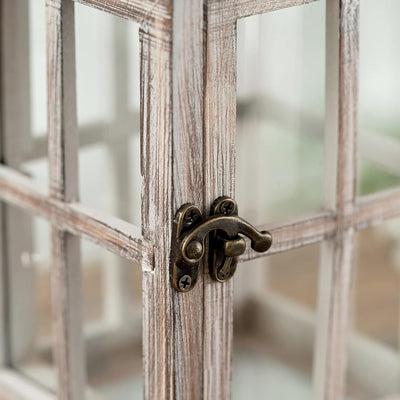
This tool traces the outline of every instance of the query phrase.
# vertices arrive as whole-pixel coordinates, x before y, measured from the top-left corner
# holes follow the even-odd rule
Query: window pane
[[[260,224],[310,211],[318,210],[322,205],[323,159],[325,52],[325,7],[323,1],[301,7],[295,7],[248,18],[238,21],[238,86],[237,109],[237,197],[241,215]]]
[[[14,367],[41,384],[54,391],[56,387],[56,379],[52,357],[52,348],[53,344],[50,278],[51,261],[50,252],[50,227],[48,222],[37,217],[33,217],[22,210],[6,205],[7,236],[6,263],[9,286],[10,334],[11,341],[10,346],[12,363]]]
[[[5,3],[3,7],[4,33],[5,37],[2,39],[4,56],[4,62],[2,66],[2,129],[4,152],[3,160],[6,164],[34,178],[37,184],[42,190],[46,191],[48,186],[47,141],[46,137],[47,129],[46,48],[46,36],[45,3],[32,0],[18,0]]]
[[[354,304],[352,331],[349,342],[348,393],[355,399],[367,400],[380,398],[400,393],[399,317],[400,285],[400,219],[395,219],[373,228],[366,229],[357,234],[357,255],[355,277],[355,290],[353,298]]]
[[[379,2],[372,0],[365,0],[360,3],[360,58],[359,121],[359,130],[358,147],[359,161],[358,170],[359,182],[358,193],[362,195],[400,185],[400,165],[399,161],[400,143],[400,117],[398,111],[400,84],[400,77],[398,72],[400,67],[400,58],[398,50],[398,38],[400,34],[400,27],[395,16],[400,12],[400,3],[396,0],[387,0],[383,2]]]
[[[140,102],[139,83],[139,46],[138,25],[86,6],[76,4],[77,83],[78,113],[80,144],[79,164],[80,172],[80,195],[83,203],[133,223],[140,226],[140,198],[141,186],[140,163],[140,129],[139,106]]]
[[[313,245],[240,264],[234,277],[235,299],[234,311],[235,315],[233,369],[233,400],[239,400],[254,398],[266,398],[288,400],[312,399],[312,369],[318,277],[320,245]]]
[[[142,337],[141,330],[142,326],[141,315],[141,271],[140,267],[105,250],[90,242],[82,240],[82,256],[84,299],[84,326],[87,354],[88,383],[92,391],[108,400],[124,400],[130,398],[142,398]]]

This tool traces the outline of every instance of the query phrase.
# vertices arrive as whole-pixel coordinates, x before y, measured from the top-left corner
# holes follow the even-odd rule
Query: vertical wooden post
[[[144,179],[142,214],[143,235],[155,243],[155,271],[145,271],[143,280],[144,308],[144,325],[145,399],[203,399],[203,288],[201,275],[193,291],[186,293],[178,293],[171,288],[169,277],[169,255],[171,243],[172,220],[177,209],[184,203],[192,202],[204,210],[203,197],[203,116],[204,76],[203,61],[204,55],[203,0],[177,0],[172,3],[172,20],[154,21],[148,32],[141,30],[142,56],[142,172]]]
[[[48,119],[50,178],[50,196],[61,201],[70,202],[78,200],[78,180],[77,161],[78,147],[75,80],[75,60],[74,5],[72,0],[47,0],[47,58],[48,80]],[[52,293],[54,350],[58,376],[58,398],[64,400],[80,400],[84,398],[85,372],[85,358],[82,327],[82,290],[80,260],[80,239],[58,228],[54,220],[52,228]]]
[[[327,0],[327,34],[326,115],[326,142],[325,146],[326,168],[326,206],[337,210],[337,226],[335,238],[323,245],[320,270],[317,341],[314,362],[314,399],[336,400],[344,398],[344,387],[346,367],[349,313],[349,304],[351,299],[352,259],[354,235],[353,214],[356,192],[356,148],[358,73],[358,28],[359,0]]]
[[[214,1],[209,1],[207,12],[207,31],[205,108],[204,179],[205,203],[208,208],[216,198],[222,195],[234,196],[235,172],[236,99],[236,21],[233,13],[234,9],[231,4]],[[204,355],[203,359],[204,367],[204,399],[230,399],[231,371],[231,360],[233,332],[233,280],[222,283],[212,281],[207,271],[205,271],[204,280]]]

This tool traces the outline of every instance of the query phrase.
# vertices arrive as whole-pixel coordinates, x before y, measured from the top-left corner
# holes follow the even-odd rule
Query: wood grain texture
[[[245,252],[239,260],[246,261],[259,258],[319,242],[332,238],[336,230],[336,217],[334,212],[325,211],[304,215],[296,218],[295,220],[285,221],[271,225],[267,225],[256,227],[260,230],[267,230],[273,235],[273,243],[270,249],[267,253],[258,253],[251,249],[249,240]]]
[[[318,0],[233,0],[215,1],[211,0],[208,5],[210,12],[217,14],[223,12],[223,10],[229,10],[229,19],[236,21],[236,19],[278,10],[290,7],[308,4]]]
[[[205,212],[206,208],[204,202],[204,190],[203,125],[204,101],[204,18],[203,14],[204,4],[203,0],[173,0],[172,69],[173,95],[172,99],[173,127],[173,213],[184,203],[192,202]],[[203,276],[200,270],[195,288],[188,293],[173,292],[174,310],[174,337],[175,341],[174,358],[174,375],[175,399],[189,399],[198,400],[203,399],[203,369],[208,368],[203,363]]]
[[[174,1],[171,26],[158,26],[141,31],[142,51],[142,173],[144,177],[144,187],[142,209],[143,236],[155,243],[155,267],[153,273],[145,273],[143,282],[144,326],[145,399],[203,399],[203,288],[201,275],[193,291],[186,293],[177,293],[171,287],[169,276],[169,261],[172,221],[175,212],[183,203],[192,202],[203,208],[203,79],[203,1]]]
[[[34,181],[22,174],[1,164],[0,169],[0,198],[9,203],[41,216],[52,222],[60,229],[68,231],[72,234],[81,236],[99,245],[116,254],[140,264],[144,269],[153,270],[153,244],[142,236],[139,228],[122,220],[106,215],[78,203],[66,203],[49,197],[38,189]]]
[[[169,279],[169,257],[172,217],[172,136],[171,105],[172,87],[171,64],[172,60],[171,35],[162,37],[140,30],[141,48],[141,154],[141,169],[143,178],[142,205],[142,217],[143,237],[155,243],[154,264],[154,271],[148,271],[143,273],[143,347],[144,399],[174,399],[174,340],[173,291]]]
[[[398,217],[400,216],[400,188],[393,188],[366,196],[360,198],[357,202],[357,206],[354,218],[354,224],[358,230],[379,224],[388,219]]]
[[[337,228],[334,239],[323,244],[321,262],[318,307],[318,326],[314,366],[314,398],[330,400],[343,398],[347,356],[347,348],[353,268],[352,258],[353,254],[354,228],[352,223],[355,203],[356,183],[357,104],[358,88],[358,28],[359,0],[328,0],[327,5],[327,44],[326,133],[325,149],[327,154],[325,181],[329,185],[326,189],[326,207],[334,206],[337,213]],[[336,161],[332,158],[336,156]]]
[[[48,145],[50,192],[50,198],[62,202],[78,201],[78,137],[77,132],[75,60],[74,3],[70,0],[46,0],[47,33],[47,77],[48,99]],[[83,301],[79,238],[53,224],[52,229],[52,257],[51,280],[54,345],[53,349],[58,379],[58,398],[64,400],[80,400],[84,398],[86,379],[85,357],[82,322],[82,305]]]
[[[205,137],[204,148],[204,186],[205,204],[209,207],[216,198],[222,195],[234,196],[235,172],[236,101],[236,24],[234,20],[233,10],[229,2],[209,1],[207,12],[206,82],[205,99],[204,132]],[[204,279],[204,399],[229,399],[231,395],[231,365],[233,334],[233,281],[222,283],[212,281],[206,269]]]
[[[164,24],[168,24],[171,19],[171,6],[169,0],[73,0],[75,1],[110,13],[117,16],[138,22],[144,28],[150,25],[156,27]]]

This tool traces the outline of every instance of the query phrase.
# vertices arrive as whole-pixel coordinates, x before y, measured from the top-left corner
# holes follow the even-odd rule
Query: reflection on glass
[[[138,25],[77,3],[76,7],[77,63],[77,91],[80,146],[79,162],[80,172],[80,189],[82,202],[88,205],[133,223],[140,226],[140,192],[141,186],[140,163],[140,150],[139,105],[140,101],[139,84],[139,46]]]
[[[233,400],[256,398],[291,400],[295,399],[308,400],[312,399],[312,369],[315,323],[315,313],[317,298],[318,276],[320,245],[313,245],[248,262],[239,265],[234,280],[235,299],[234,310],[235,314],[233,370]]]
[[[322,204],[324,107],[325,67],[325,6],[323,1],[301,7],[295,7],[245,19],[238,21],[238,84],[237,107],[237,197],[241,215],[245,218],[261,223],[319,209]]]
[[[56,380],[52,357],[52,345],[53,347],[50,278],[50,227],[47,221],[31,216],[28,213],[7,205],[6,209],[8,245],[6,251],[6,262],[10,287],[9,295],[11,351],[12,366],[53,391],[56,387]]]
[[[395,17],[400,11],[400,3],[396,0],[387,0],[382,4],[372,0],[360,1],[360,53],[359,114],[359,135],[358,144],[360,161],[358,166],[359,184],[359,194],[362,195],[400,185],[400,163],[398,162],[400,149],[400,117],[398,111],[400,84],[400,77],[398,72],[400,65],[400,58],[397,51],[400,32],[400,27]]]
[[[386,222],[379,226],[362,231],[357,234],[357,257],[355,277],[354,310],[352,333],[348,344],[349,354],[348,381],[348,392],[354,400],[362,399],[366,400],[386,397],[400,392],[399,318],[400,309],[399,305],[400,297],[400,219]]]
[[[142,398],[142,354],[141,345],[142,341],[141,328],[141,271],[140,267],[109,252],[89,242],[82,240],[82,257],[84,300],[84,326],[87,354],[88,383],[91,390],[102,399],[109,400],[124,400],[130,398]]]

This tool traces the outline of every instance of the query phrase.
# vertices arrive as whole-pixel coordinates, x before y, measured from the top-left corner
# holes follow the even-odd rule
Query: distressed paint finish
[[[138,23],[143,27],[153,26],[156,30],[158,25],[168,24],[171,18],[171,11],[172,7],[169,0],[72,0],[96,8],[120,17],[132,20]]]
[[[143,275],[143,338],[144,398],[172,399],[174,394],[173,377],[173,314],[172,289],[169,283],[168,269],[172,215],[172,142],[172,126],[170,105],[171,87],[170,65],[171,61],[170,31],[165,32],[166,39],[140,31],[141,47],[141,109],[142,119],[141,140],[142,152],[141,167],[144,185],[142,196],[142,216],[143,236],[155,243],[154,264],[154,271],[145,271]],[[163,225],[166,229],[157,229]]]
[[[144,187],[142,207],[143,236],[155,244],[154,271],[144,273],[143,287],[144,303],[144,345],[145,399],[202,399],[203,311],[203,290],[201,277],[194,289],[188,293],[177,293],[171,287],[169,277],[169,257],[171,238],[172,219],[176,210],[184,203],[193,202],[202,207],[203,197],[203,160],[202,155],[203,141],[203,3],[199,0],[190,2],[184,1],[175,1],[171,24],[157,26],[141,31],[142,51],[142,173],[144,177]]]
[[[50,195],[52,199],[64,202],[78,201],[78,170],[77,161],[78,145],[75,84],[75,44],[74,21],[74,3],[70,0],[46,0],[47,31],[47,64],[49,159]],[[86,383],[85,358],[82,323],[82,288],[80,262],[80,247],[79,238],[61,229],[54,223],[52,227],[52,258],[51,281],[55,364],[57,368],[58,386],[58,398],[62,400],[81,400],[84,396],[84,388]]]
[[[204,158],[204,187],[205,203],[209,207],[216,198],[222,195],[234,197],[236,114],[236,23],[232,8],[228,2],[209,1],[207,14],[206,82],[204,123],[205,129]],[[229,399],[231,395],[231,367],[233,328],[233,280],[221,284],[212,280],[205,269],[204,280],[204,399]]]
[[[74,72],[73,11],[72,0],[48,0],[49,121],[50,197],[36,189],[32,180],[6,166],[0,166],[0,198],[48,219],[53,223],[53,250],[54,264],[53,287],[57,343],[56,348],[60,385],[60,399],[82,399],[84,380],[79,312],[80,290],[79,252],[77,239],[70,234],[86,237],[113,252],[143,265],[145,399],[230,399],[232,332],[232,282],[222,284],[211,281],[206,270],[194,290],[188,293],[176,293],[171,288],[169,280],[169,258],[172,218],[177,208],[186,201],[195,202],[206,214],[213,200],[220,195],[234,195],[235,132],[236,116],[236,19],[248,16],[312,2],[307,0],[194,0],[160,0],[75,0],[141,24],[141,102],[143,198],[142,203],[142,234],[132,225],[111,217],[106,217],[78,203],[76,114],[74,85],[64,85],[75,81]],[[321,304],[316,362],[316,398],[334,400],[342,397],[351,272],[351,258],[354,229],[361,229],[400,214],[398,189],[364,198],[355,203],[355,152],[357,92],[358,26],[358,1],[342,0],[340,13],[335,0],[328,0],[328,98],[327,145],[333,158],[327,153],[327,181],[338,182],[327,189],[326,211],[266,227],[272,231],[275,241],[270,254],[329,239],[322,258],[321,288],[330,287],[320,299]],[[256,258],[260,254],[247,250],[241,260]]]
[[[355,208],[356,184],[357,105],[358,87],[358,30],[359,0],[328,0],[327,5],[327,87],[326,153],[331,152],[326,161],[327,165],[325,180],[329,185],[326,189],[327,206],[333,206],[337,213],[337,224],[335,237],[323,245],[320,276],[318,313],[319,317],[314,365],[314,399],[334,400],[343,398],[347,356],[346,350],[348,337],[352,275],[352,263],[354,232],[353,217]],[[331,160],[332,155],[337,157]]]
[[[43,217],[57,225],[59,229],[65,230],[75,235],[83,237],[122,257],[142,265],[145,270],[153,269],[153,244],[142,236],[139,228],[118,218],[112,217],[79,203],[66,203],[56,199],[50,198],[38,188],[34,180],[4,165],[0,165],[0,199]]]

